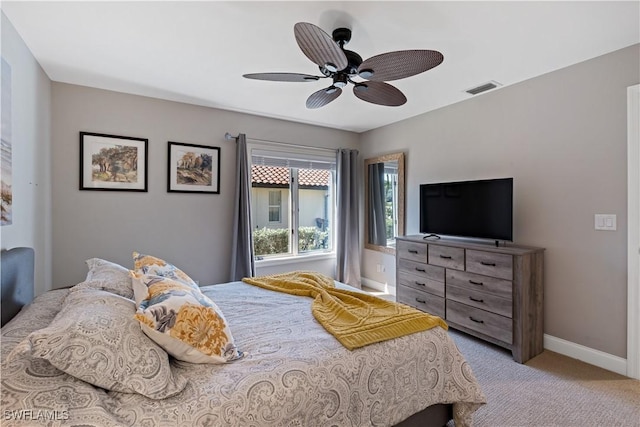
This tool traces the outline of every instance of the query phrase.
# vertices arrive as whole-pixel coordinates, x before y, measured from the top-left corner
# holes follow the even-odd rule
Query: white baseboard
[[[362,285],[377,291],[382,292],[388,293],[394,295],[395,295],[395,286],[392,286],[363,277],[361,277],[361,281]]]
[[[559,338],[544,334],[543,342],[544,348],[587,363],[622,375],[627,375],[627,360],[623,358],[568,341]]]

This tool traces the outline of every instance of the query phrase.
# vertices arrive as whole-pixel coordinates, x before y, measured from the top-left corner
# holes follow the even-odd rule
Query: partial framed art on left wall
[[[147,193],[148,139],[86,132],[80,132],[80,190],[135,191]]]

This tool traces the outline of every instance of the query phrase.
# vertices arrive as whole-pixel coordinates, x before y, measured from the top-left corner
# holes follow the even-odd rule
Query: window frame
[[[279,153],[278,159],[291,159],[295,165],[276,165],[289,168],[289,181],[288,194],[289,208],[287,212],[289,219],[289,229],[290,235],[288,253],[255,255],[255,261],[261,265],[275,265],[279,263],[303,262],[310,259],[335,258],[335,227],[337,215],[336,208],[336,182],[335,156],[329,155],[318,155],[316,151],[300,149],[293,149],[284,153],[282,148],[276,149],[258,144],[249,144],[250,158],[250,167],[255,165],[276,166],[268,164],[254,162],[255,158],[261,156],[254,154],[255,150],[260,153]],[[330,212],[326,215],[330,225],[328,238],[329,244],[329,249],[319,249],[308,251],[300,251],[299,230],[300,219],[299,215],[300,209],[300,189],[298,183],[299,171],[302,169],[324,169],[330,171],[328,190]],[[316,160],[308,160],[310,167],[299,167],[299,160],[293,160],[302,157]],[[253,206],[251,210],[252,221],[255,225],[255,215],[259,215]],[[320,163],[328,164],[332,167],[312,167]],[[283,212],[281,196],[281,225]],[[277,223],[269,221],[269,223]]]

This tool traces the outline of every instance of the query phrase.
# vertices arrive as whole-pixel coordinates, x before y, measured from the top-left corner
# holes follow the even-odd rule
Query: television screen
[[[420,233],[512,241],[513,182],[513,178],[424,184],[420,185]]]

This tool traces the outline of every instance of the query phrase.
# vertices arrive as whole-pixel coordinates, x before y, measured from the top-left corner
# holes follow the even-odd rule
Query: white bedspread
[[[447,333],[439,327],[423,332],[349,351],[319,325],[311,314],[311,299],[266,290],[239,282],[203,287],[203,291],[219,305],[229,323],[238,348],[247,354],[246,358],[224,365],[196,365],[172,361],[172,368],[189,379],[187,387],[177,396],[159,401],[139,395],[105,391],[76,379],[58,370],[42,359],[24,358],[7,364],[4,359],[31,331],[48,325],[55,315],[68,290],[52,291],[40,296],[2,329],[2,388],[1,401],[3,411],[44,410],[58,412],[55,418],[39,425],[128,426],[284,426],[290,427],[351,426],[392,426],[430,405],[438,403],[454,403],[454,416],[457,427],[472,425],[472,413],[486,400],[470,368]],[[33,425],[26,422],[5,421],[1,425]]]

